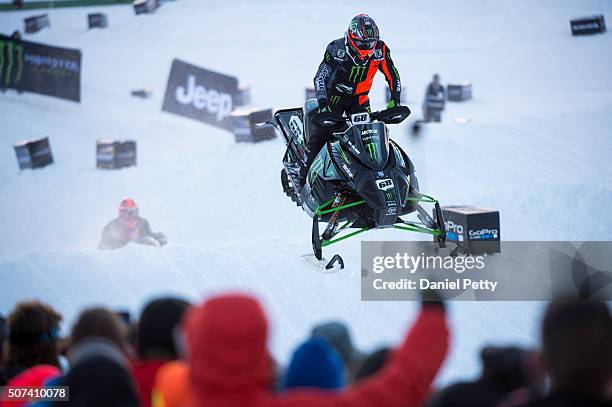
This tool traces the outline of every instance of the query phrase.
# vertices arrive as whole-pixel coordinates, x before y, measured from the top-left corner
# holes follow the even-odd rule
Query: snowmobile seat
[[[304,133],[305,143],[307,144],[309,140],[310,134],[310,130],[314,125],[312,121],[314,116],[313,113],[318,107],[318,103],[317,99],[314,98],[305,100],[303,111],[304,111]]]

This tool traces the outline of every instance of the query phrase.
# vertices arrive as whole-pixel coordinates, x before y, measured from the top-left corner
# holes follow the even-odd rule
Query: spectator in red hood
[[[189,312],[185,322],[185,326],[192,386],[198,406],[254,406],[315,406],[320,407],[335,406],[350,407],[354,406],[401,407],[420,406],[427,395],[431,384],[445,357],[448,346],[448,333],[443,306],[438,302],[426,303],[403,343],[395,352],[383,370],[378,374],[344,391],[328,391],[316,389],[291,390],[276,396],[269,387],[273,376],[266,347],[268,331],[266,317],[258,302],[251,297],[239,294],[230,294],[211,298],[202,305]]]
[[[177,359],[179,352],[174,340],[175,329],[179,324],[185,311],[189,307],[189,303],[183,300],[174,298],[162,298],[154,300],[146,305],[140,317],[137,336],[137,349],[138,357],[133,366],[133,372],[142,406],[151,407],[151,396],[157,372],[166,362]]]

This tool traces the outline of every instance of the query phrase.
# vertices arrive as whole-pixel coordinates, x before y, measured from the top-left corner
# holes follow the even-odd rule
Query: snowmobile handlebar
[[[398,124],[405,120],[411,113],[410,109],[406,106],[398,106],[376,112],[370,113],[370,117],[374,120],[380,121],[386,124]],[[315,119],[315,122],[321,127],[331,129],[343,126],[348,123],[351,124],[350,119],[345,116],[331,112],[324,112],[318,114]]]
[[[380,111],[371,113],[370,115],[372,119],[380,121],[386,124],[398,124],[405,120],[411,113],[410,109],[406,106],[396,106]]]

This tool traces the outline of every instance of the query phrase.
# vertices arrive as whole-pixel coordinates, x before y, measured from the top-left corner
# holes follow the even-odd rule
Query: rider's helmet
[[[364,64],[373,54],[375,46],[379,39],[379,30],[376,24],[372,18],[365,14],[359,14],[352,19],[345,36],[348,47],[349,54],[356,63]]]
[[[138,208],[135,201],[131,198],[124,198],[120,204],[118,209],[119,217],[128,227],[132,228],[136,227],[139,216]]]

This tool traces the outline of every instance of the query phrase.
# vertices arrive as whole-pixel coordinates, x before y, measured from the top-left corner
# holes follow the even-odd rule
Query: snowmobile
[[[389,228],[429,234],[440,247],[445,247],[446,234],[443,216],[438,201],[432,197],[420,193],[412,162],[398,144],[389,138],[387,124],[399,124],[409,116],[411,110],[403,105],[373,113],[357,113],[348,117],[330,113],[319,113],[316,99],[306,100],[303,108],[276,110],[272,123],[284,137],[287,148],[282,161],[281,182],[285,194],[312,218],[312,246],[316,259],[323,260],[322,248],[349,238],[372,229]],[[305,161],[305,146],[315,123],[333,132],[333,140],[326,143],[314,160],[308,172],[305,185],[300,189],[299,177],[300,169]],[[343,266],[343,260],[336,254],[325,268],[331,268],[337,261]],[[433,215],[423,208],[422,203],[433,205]],[[404,216],[415,213],[418,221],[404,220]],[[319,223],[327,223],[321,234]]]

